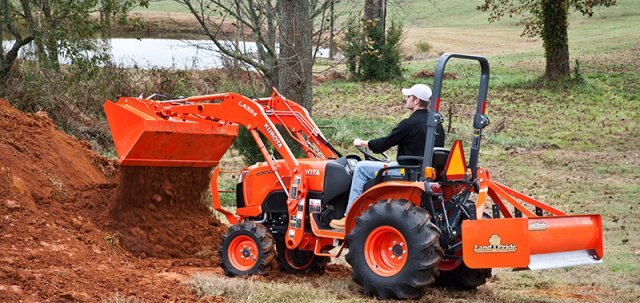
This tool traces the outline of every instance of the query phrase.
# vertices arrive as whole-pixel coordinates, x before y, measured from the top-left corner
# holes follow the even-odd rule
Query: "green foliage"
[[[429,42],[422,40],[421,40],[417,42],[416,41],[415,46],[419,52],[423,53],[427,53],[431,51],[432,50],[432,46]]]
[[[390,80],[402,78],[401,62],[401,52],[400,45],[402,41],[403,30],[402,24],[394,21],[385,34],[374,20],[364,21],[360,24],[353,23],[347,26],[346,37],[345,35],[346,44],[344,50],[345,56],[347,60],[347,67],[350,73],[358,80]]]
[[[545,0],[522,0],[518,1],[484,0],[483,5],[477,6],[478,10],[490,13],[489,21],[494,22],[506,15],[513,18],[519,16],[525,28],[523,34],[532,37],[538,36],[542,38],[545,51],[546,64],[545,77],[547,81],[558,82],[569,80],[570,76],[569,62],[568,29],[569,24],[568,17],[571,7],[585,16],[592,17],[594,7],[602,6],[607,7],[615,5],[617,0],[573,0],[569,1]]]
[[[549,0],[518,0],[514,1],[492,0],[485,0],[482,4],[476,7],[476,9],[485,12],[489,12],[489,22],[495,22],[506,16],[510,18],[520,18],[519,23],[525,27],[522,34],[531,37],[540,36],[545,26],[545,17],[543,13],[543,6]],[[569,7],[579,12],[583,15],[589,17],[593,16],[594,8],[601,6],[606,7],[616,6],[617,0],[571,0],[566,2],[567,10],[565,14],[569,11]],[[564,17],[559,14],[555,17],[561,18]]]
[[[18,51],[33,41],[32,54],[42,68],[60,69],[60,59],[67,61],[79,68],[91,69],[109,60],[108,45],[95,38],[101,33],[103,39],[109,38],[110,27],[112,19],[121,23],[127,23],[129,19],[127,14],[133,7],[149,5],[147,0],[33,0],[29,1],[4,1],[0,10],[3,16],[2,27],[8,29],[5,33],[0,28],[0,40],[13,40],[10,51],[5,52],[3,47],[0,63],[0,75],[5,82],[17,56]]]
[[[243,159],[244,165],[250,165],[265,161],[258,147],[250,133],[245,127],[241,127],[237,138],[234,140],[233,147],[238,150]],[[298,142],[291,137],[283,126],[276,125],[276,128],[283,138],[285,143],[290,149],[293,154],[297,158],[303,158],[305,157],[303,149]],[[261,134],[260,137],[270,153],[277,159],[281,159],[282,157],[268,140]]]
[[[573,80],[578,83],[583,83],[586,81],[582,74],[580,67],[580,64],[578,59],[576,59],[575,62],[575,66],[573,72]]]
[[[26,112],[46,112],[62,130],[80,139],[87,140],[97,150],[105,154],[112,152],[113,145],[102,107],[103,103],[109,99],[114,101],[121,96],[148,96],[154,93],[171,98],[216,92],[233,91],[235,86],[248,84],[243,80],[230,81],[224,70],[190,71],[159,68],[148,70],[124,68],[108,64],[102,67],[87,70],[76,66],[63,66],[61,71],[44,68],[34,61],[18,61],[14,67],[13,76],[8,79],[4,98],[17,108]]]
[[[258,148],[253,138],[249,132],[245,127],[241,127],[239,133],[237,137],[233,143],[233,147],[238,150],[243,159],[244,165],[251,165],[255,163],[264,161],[263,157]],[[264,142],[264,137],[262,137],[262,138]]]

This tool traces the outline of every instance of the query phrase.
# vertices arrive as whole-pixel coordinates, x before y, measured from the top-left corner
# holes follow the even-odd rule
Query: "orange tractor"
[[[337,257],[347,248],[346,260],[353,268],[353,281],[363,286],[365,294],[382,298],[415,298],[421,296],[427,286],[434,283],[452,288],[470,289],[484,284],[491,275],[492,268],[502,267],[540,269],[599,263],[603,256],[601,215],[570,215],[492,180],[489,169],[477,166],[483,129],[490,123],[485,113],[489,76],[489,63],[484,57],[456,54],[444,54],[437,64],[427,130],[425,152],[422,157],[410,157],[420,165],[385,167],[368,183],[347,214],[345,230],[333,230],[328,223],[333,219],[340,218],[345,211],[354,168],[361,158],[356,155],[342,156],[327,140],[304,108],[274,92],[270,98],[255,99],[232,93],[226,93],[163,101],[124,97],[115,102],[107,101],[104,106],[121,165],[148,166],[215,167],[238,134],[239,126],[244,126],[254,139],[265,161],[242,169],[236,188],[236,210],[234,214],[221,207],[218,188],[219,167],[214,170],[211,182],[213,207],[224,214],[231,225],[221,244],[221,265],[228,276],[267,274],[275,258],[282,270],[293,273],[322,273],[331,257]],[[455,141],[451,149],[434,148],[436,126],[440,121],[441,89],[445,66],[450,58],[475,60],[480,63],[481,73],[469,160],[467,165],[461,141]],[[296,158],[280,131],[285,133],[305,154],[305,158]],[[366,160],[378,160],[368,150],[361,150]],[[387,173],[391,168],[400,171],[400,175]]]

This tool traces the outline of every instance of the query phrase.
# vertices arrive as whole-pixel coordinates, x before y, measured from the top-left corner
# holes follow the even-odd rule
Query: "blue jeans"
[[[396,162],[392,162],[388,163],[376,161],[368,161],[360,161],[356,166],[353,175],[350,192],[348,200],[348,204],[345,212],[345,216],[351,207],[353,203],[363,192],[363,188],[366,182],[375,178],[375,173],[381,169],[386,166],[396,166],[399,164]],[[400,172],[396,169],[387,171],[388,175],[399,175]]]

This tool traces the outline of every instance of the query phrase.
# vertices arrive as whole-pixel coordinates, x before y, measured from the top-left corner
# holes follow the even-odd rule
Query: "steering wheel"
[[[382,162],[390,162],[390,159],[384,152],[379,154],[385,158],[381,159],[377,158],[377,157],[372,155],[372,153],[369,149],[369,148],[361,146],[356,146],[356,147],[364,156],[365,160],[375,161]]]

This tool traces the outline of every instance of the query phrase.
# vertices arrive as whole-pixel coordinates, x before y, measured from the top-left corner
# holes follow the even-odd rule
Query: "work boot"
[[[331,227],[334,229],[344,230],[345,225],[346,217],[341,218],[343,219],[337,219],[331,220],[330,224],[330,228]]]

